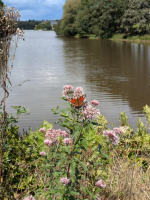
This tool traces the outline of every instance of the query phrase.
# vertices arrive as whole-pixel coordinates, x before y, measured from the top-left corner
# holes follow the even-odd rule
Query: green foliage
[[[76,28],[75,23],[76,18],[78,9],[80,5],[80,0],[67,0],[63,8],[63,15],[62,19],[58,25],[59,26],[56,26],[59,31],[55,32],[61,35],[70,36],[75,35],[77,32]],[[60,26],[60,28],[57,27]]]
[[[34,30],[35,26],[41,23],[42,21],[33,20],[29,20],[27,21],[19,21],[17,22],[18,26],[20,29],[29,30]]]
[[[125,28],[126,33],[133,34],[139,34],[148,33],[149,31],[149,16],[150,0],[144,0],[138,1],[140,0],[129,0],[127,6],[127,8],[123,16],[122,23],[124,30]]]
[[[147,104],[144,108],[143,106],[143,111],[146,117],[147,122],[148,122],[150,128],[150,108]]]
[[[43,134],[38,131],[37,130],[34,134],[30,129],[30,133],[23,133],[23,135],[19,135],[19,127],[15,125],[14,125],[21,114],[28,114],[28,110],[25,109],[20,106],[13,106],[16,110],[17,115],[14,118],[10,113],[7,117],[7,123],[6,121],[4,128],[5,126],[6,133],[3,138],[4,143],[3,148],[3,174],[2,187],[4,188],[3,195],[9,199],[14,199],[14,195],[15,193],[19,193],[32,188],[34,190],[37,186],[36,174],[35,172],[37,168],[41,165],[42,159],[43,158],[39,159],[39,154],[44,147],[43,142],[44,137]],[[48,128],[52,127],[52,125],[45,121],[44,120],[44,125]],[[4,113],[0,112],[1,118],[3,118],[3,114]],[[2,142],[1,139],[0,142]],[[1,154],[1,149],[0,152]]]
[[[118,33],[124,33],[129,35],[138,34],[142,34],[149,33],[149,26],[150,18],[149,14],[150,0],[141,0],[143,1],[135,0],[97,0],[99,1],[91,0],[77,0],[79,1],[71,0],[67,0],[64,6],[64,11],[62,19],[56,27],[56,32],[58,35],[71,36],[78,34],[81,36],[88,34],[94,34],[103,38],[107,38],[112,37],[113,34]]]
[[[98,121],[94,121],[86,119],[81,121],[81,110],[84,108],[76,109],[71,103],[69,107],[63,110],[60,110],[59,105],[56,109],[52,109],[54,114],[59,114],[61,117],[56,123],[65,128],[69,134],[71,142],[70,145],[66,145],[63,141],[64,138],[61,136],[51,145],[48,148],[44,157],[43,165],[40,168],[42,175],[42,185],[36,192],[35,197],[39,197],[43,199],[51,199],[55,197],[57,199],[86,199],[89,195],[91,199],[92,198],[96,199],[102,191],[99,187],[95,186],[96,181],[99,180],[101,174],[101,178],[106,179],[107,175],[100,172],[98,167],[108,164],[111,160],[105,151],[102,149],[96,127],[102,128],[106,128],[107,121],[101,116],[97,119],[104,122],[99,125]],[[62,177],[66,177],[71,181],[65,185],[60,181]]]
[[[1,0],[0,1],[0,7],[3,7],[4,5],[3,1]]]
[[[42,22],[39,24],[34,26],[36,27],[33,29],[38,30],[51,30],[52,29],[50,21],[44,21]]]

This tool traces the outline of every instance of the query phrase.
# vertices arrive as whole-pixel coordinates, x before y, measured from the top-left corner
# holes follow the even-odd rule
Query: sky
[[[62,18],[63,10],[63,5],[64,5],[66,0],[2,0],[5,5],[17,8],[20,12],[21,17],[20,19],[21,21],[25,21],[30,19],[41,20],[53,20],[60,19]]]

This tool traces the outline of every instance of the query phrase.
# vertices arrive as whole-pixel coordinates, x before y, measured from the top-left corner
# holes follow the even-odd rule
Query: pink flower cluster
[[[71,180],[65,177],[64,178],[60,178],[62,179],[59,181],[65,185],[69,183],[70,181]]]
[[[52,129],[48,129],[45,135],[44,145],[45,144],[48,146],[50,146],[57,141],[60,136],[60,135],[64,137],[68,137],[69,135],[66,131],[62,131],[59,129],[56,130]]]
[[[99,102],[95,100],[92,100],[91,103],[92,104],[96,106],[99,105]]]
[[[64,142],[65,145],[71,145],[71,138],[64,138],[63,142]]]
[[[84,92],[82,87],[77,87],[74,92],[73,94],[73,98],[77,99],[84,95]]]
[[[69,85],[67,85],[63,87],[63,92],[62,93],[64,98],[69,99],[71,97],[69,95],[74,92],[72,92],[73,86]]]
[[[60,134],[64,137],[68,137],[70,135],[65,131],[61,131],[61,133]]]
[[[23,199],[24,200],[37,200],[32,196],[33,195],[29,196]]]
[[[99,109],[97,109],[94,107],[93,107],[88,103],[84,106],[83,110],[81,110],[80,114],[81,112],[81,119],[86,120],[84,119],[90,120],[94,118],[98,115],[100,115]]]
[[[60,129],[55,130],[53,129],[48,129],[45,135],[45,138],[52,141],[53,142],[57,141],[58,137],[59,138],[61,131]]]
[[[121,134],[122,132],[122,130],[120,128],[116,127],[113,128],[113,129],[117,135]]]
[[[41,127],[39,131],[43,133],[47,132],[46,131],[46,128],[44,126],[42,129]]]
[[[103,132],[104,136],[107,136],[109,138],[113,145],[117,146],[118,145],[120,140],[119,136],[114,132],[116,131],[110,130],[106,130],[104,131]]]
[[[95,185],[99,187],[105,188],[106,187],[106,183],[102,180],[100,180],[96,182]]]
[[[47,153],[43,151],[41,152],[40,153],[41,156],[45,156],[46,154]]]

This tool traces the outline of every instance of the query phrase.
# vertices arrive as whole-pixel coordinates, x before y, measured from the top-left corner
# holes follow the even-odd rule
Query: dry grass
[[[107,181],[107,185],[109,189],[109,194],[108,199],[111,200],[146,200],[150,199],[150,165],[148,168],[145,172],[136,162],[134,163],[126,159],[114,158],[114,163],[115,163],[110,170],[110,175],[108,180]]]

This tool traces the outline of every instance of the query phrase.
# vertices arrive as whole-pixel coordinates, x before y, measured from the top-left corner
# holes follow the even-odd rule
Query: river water
[[[89,101],[95,99],[99,101],[98,107],[100,111],[108,120],[108,122],[114,123],[115,126],[119,126],[119,113],[125,111],[129,119],[129,122],[136,131],[136,124],[139,116],[146,123],[143,113],[143,108],[146,104],[150,105],[150,43],[137,43],[121,41],[100,40],[80,39],[60,37],[57,37],[53,31],[25,31],[25,41],[20,40],[18,46],[14,62],[14,66],[10,78],[13,85],[17,85],[27,79],[31,80],[25,83],[21,86],[15,87],[10,91],[10,95],[7,101],[7,111],[10,113],[15,113],[11,106],[22,106],[26,108],[30,108],[30,115],[23,115],[19,121],[20,131],[24,128],[27,132],[31,126],[34,132],[42,123],[44,119],[50,121],[48,122],[53,123],[58,119],[59,115],[53,115],[51,109],[59,105],[65,106],[63,100],[61,100],[63,87],[65,85],[70,84],[75,87],[82,86],[86,94],[86,100]],[[10,54],[14,51],[14,44],[11,45]]]

